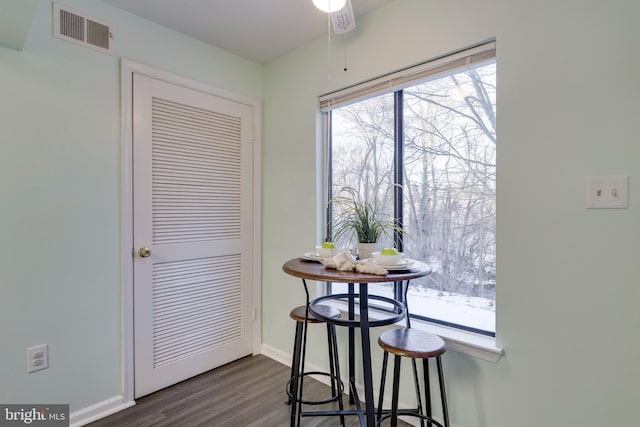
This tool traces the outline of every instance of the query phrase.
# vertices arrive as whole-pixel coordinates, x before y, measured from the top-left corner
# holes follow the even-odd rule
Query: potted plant
[[[358,253],[360,259],[371,258],[371,253],[377,250],[380,237],[384,236],[393,241],[393,232],[403,233],[396,224],[392,216],[378,211],[377,206],[372,202],[361,198],[356,190],[350,187],[343,187],[330,202],[336,207],[334,220],[333,236],[334,242],[344,238],[350,241],[354,236],[358,242]]]

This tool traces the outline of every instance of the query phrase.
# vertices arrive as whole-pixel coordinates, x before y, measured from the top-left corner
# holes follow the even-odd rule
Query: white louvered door
[[[134,335],[135,398],[142,396],[252,353],[253,349],[252,220],[252,174],[253,112],[251,106],[139,75],[134,75],[133,113]],[[138,253],[141,248],[149,248],[150,256]]]

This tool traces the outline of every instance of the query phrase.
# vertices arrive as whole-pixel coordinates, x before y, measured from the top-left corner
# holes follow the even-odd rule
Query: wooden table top
[[[300,258],[295,258],[286,262],[282,268],[284,272],[290,275],[304,279],[345,283],[368,283],[398,281],[408,280],[425,276],[431,273],[431,267],[427,264],[422,262],[414,261],[409,270],[390,271],[387,275],[378,275],[361,273],[353,271],[340,271],[328,268],[318,262],[304,260]]]

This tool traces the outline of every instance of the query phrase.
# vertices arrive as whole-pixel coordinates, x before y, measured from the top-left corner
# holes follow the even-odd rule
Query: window
[[[321,97],[321,109],[325,113],[327,156],[327,190],[329,200],[343,187],[352,187],[361,195],[394,216],[407,235],[401,240],[381,242],[384,245],[396,245],[408,258],[425,261],[433,267],[432,275],[413,281],[407,297],[411,316],[488,335],[495,335],[496,209],[496,76],[495,46],[491,43],[445,57],[335,93]],[[371,292],[389,296],[394,295],[394,283],[380,284]],[[327,236],[331,235],[331,219],[334,214],[330,209],[327,213],[328,220]],[[344,292],[340,285],[334,283],[332,292]],[[345,246],[356,242],[337,242]]]

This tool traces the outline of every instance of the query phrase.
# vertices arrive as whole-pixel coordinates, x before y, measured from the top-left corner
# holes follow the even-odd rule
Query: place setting
[[[380,251],[371,253],[371,258],[361,259],[356,259],[349,249],[338,249],[333,242],[324,242],[322,245],[316,246],[314,251],[307,252],[300,256],[302,260],[321,263],[326,267],[338,270],[349,271],[358,271],[373,274],[383,275],[389,272],[410,271],[415,261],[404,257],[403,253],[392,247],[388,248],[384,248]]]
[[[413,260],[404,257],[403,253],[394,248],[385,248],[378,252],[372,252],[373,262],[389,271],[397,271],[410,270],[413,265]]]
[[[300,258],[307,261],[320,262],[320,259],[325,258],[331,258],[335,256],[339,252],[337,249],[335,244],[331,242],[323,242],[322,245],[316,246],[314,251],[307,252],[300,256]]]

